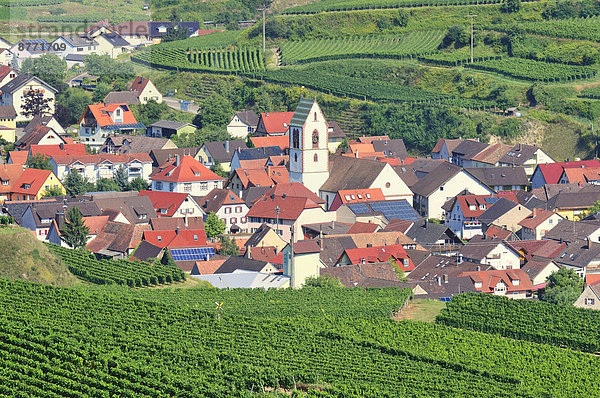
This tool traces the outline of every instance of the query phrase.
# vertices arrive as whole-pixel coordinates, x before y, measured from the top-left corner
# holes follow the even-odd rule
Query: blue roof
[[[170,249],[170,253],[174,261],[205,261],[210,260],[211,257],[215,255],[215,251],[213,247],[203,247],[201,248],[177,249]]]
[[[116,124],[104,126],[103,129],[109,130],[112,131],[130,129],[144,129],[146,128],[144,124],[142,123],[137,123],[135,124]]]

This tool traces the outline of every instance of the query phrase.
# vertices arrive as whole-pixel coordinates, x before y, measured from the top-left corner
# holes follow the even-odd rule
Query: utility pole
[[[266,50],[266,26],[265,28],[266,20],[266,10],[269,8],[265,5],[267,4],[264,4],[263,7],[257,9],[257,11],[262,11],[262,20],[263,40],[263,54]]]
[[[471,14],[466,16],[470,17],[471,23],[471,29],[470,52],[471,58],[470,62],[473,63],[474,61],[474,17],[478,16],[476,15]]]

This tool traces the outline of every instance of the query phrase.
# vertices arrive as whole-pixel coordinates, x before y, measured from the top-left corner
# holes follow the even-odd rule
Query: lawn
[[[446,305],[445,303],[438,300],[426,299],[416,299],[409,302],[407,306],[394,318],[398,320],[406,320],[419,321],[433,323],[436,317]]]

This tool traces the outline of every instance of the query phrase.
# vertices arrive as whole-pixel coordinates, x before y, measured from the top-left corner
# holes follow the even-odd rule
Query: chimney
[[[186,213],[184,216],[184,221],[185,229],[189,228],[188,227],[188,216]]]
[[[589,237],[587,237],[586,240],[587,248],[588,250],[591,249],[591,241]]]
[[[229,140],[226,140],[224,144],[226,153],[229,153],[230,151],[230,144]]]
[[[54,218],[57,226],[60,230],[61,229],[65,222],[65,213],[63,212],[57,211]]]
[[[481,268],[479,264],[477,267],[477,271],[481,271]]]
[[[177,236],[178,234],[179,236],[180,230],[180,229],[178,226],[175,231]]]
[[[446,284],[448,283],[448,274],[443,274],[443,283]]]
[[[175,165],[176,167],[179,166],[180,162],[180,157],[177,153],[177,155],[175,155]]]

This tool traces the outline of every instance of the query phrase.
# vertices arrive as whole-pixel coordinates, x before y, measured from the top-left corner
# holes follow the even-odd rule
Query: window
[[[167,214],[167,209],[160,209],[160,213],[163,214]]]
[[[184,186],[184,192],[191,192],[192,190],[192,184],[190,183],[185,183]]]
[[[157,190],[162,190],[162,183],[161,181],[157,181],[156,183],[155,181],[155,186]]]
[[[298,155],[296,152],[294,155],[294,161],[297,162],[298,162]]]
[[[553,224],[553,220],[550,218],[548,222],[549,224]]]
[[[157,237],[157,241],[160,242],[162,242],[162,238],[159,234]]]
[[[594,305],[595,303],[595,299],[593,298],[586,298],[585,301],[585,305]]]
[[[198,235],[197,234],[193,234],[193,239],[194,241],[198,241]]]
[[[226,207],[225,210],[225,214],[230,214],[232,209],[230,207]]]
[[[312,135],[312,148],[314,149],[318,148],[319,144],[319,134],[317,130],[315,130]]]
[[[314,112],[314,121],[317,121],[317,112]]]
[[[299,145],[300,137],[300,133],[299,129],[295,129],[293,133],[293,139],[292,146],[297,149],[300,148],[300,143]]]
[[[242,207],[240,206],[236,206],[235,211],[237,213],[241,213],[242,211]]]
[[[237,223],[237,219],[236,217],[232,217],[231,219],[230,217],[230,222],[232,225],[236,223]]]
[[[242,217],[240,220],[242,224],[245,224],[247,222],[247,218],[246,217]]]
[[[314,154],[314,162],[318,162],[318,155],[316,154]]]
[[[169,191],[173,192],[174,190],[174,188],[175,184],[173,183],[169,183]]]
[[[215,188],[219,188],[219,183],[220,182],[216,181],[213,183],[213,187]]]
[[[208,183],[206,182],[200,182],[200,189],[203,190],[207,190],[208,188]]]
[[[444,187],[442,186],[440,186],[439,190],[442,191],[444,190]]]

